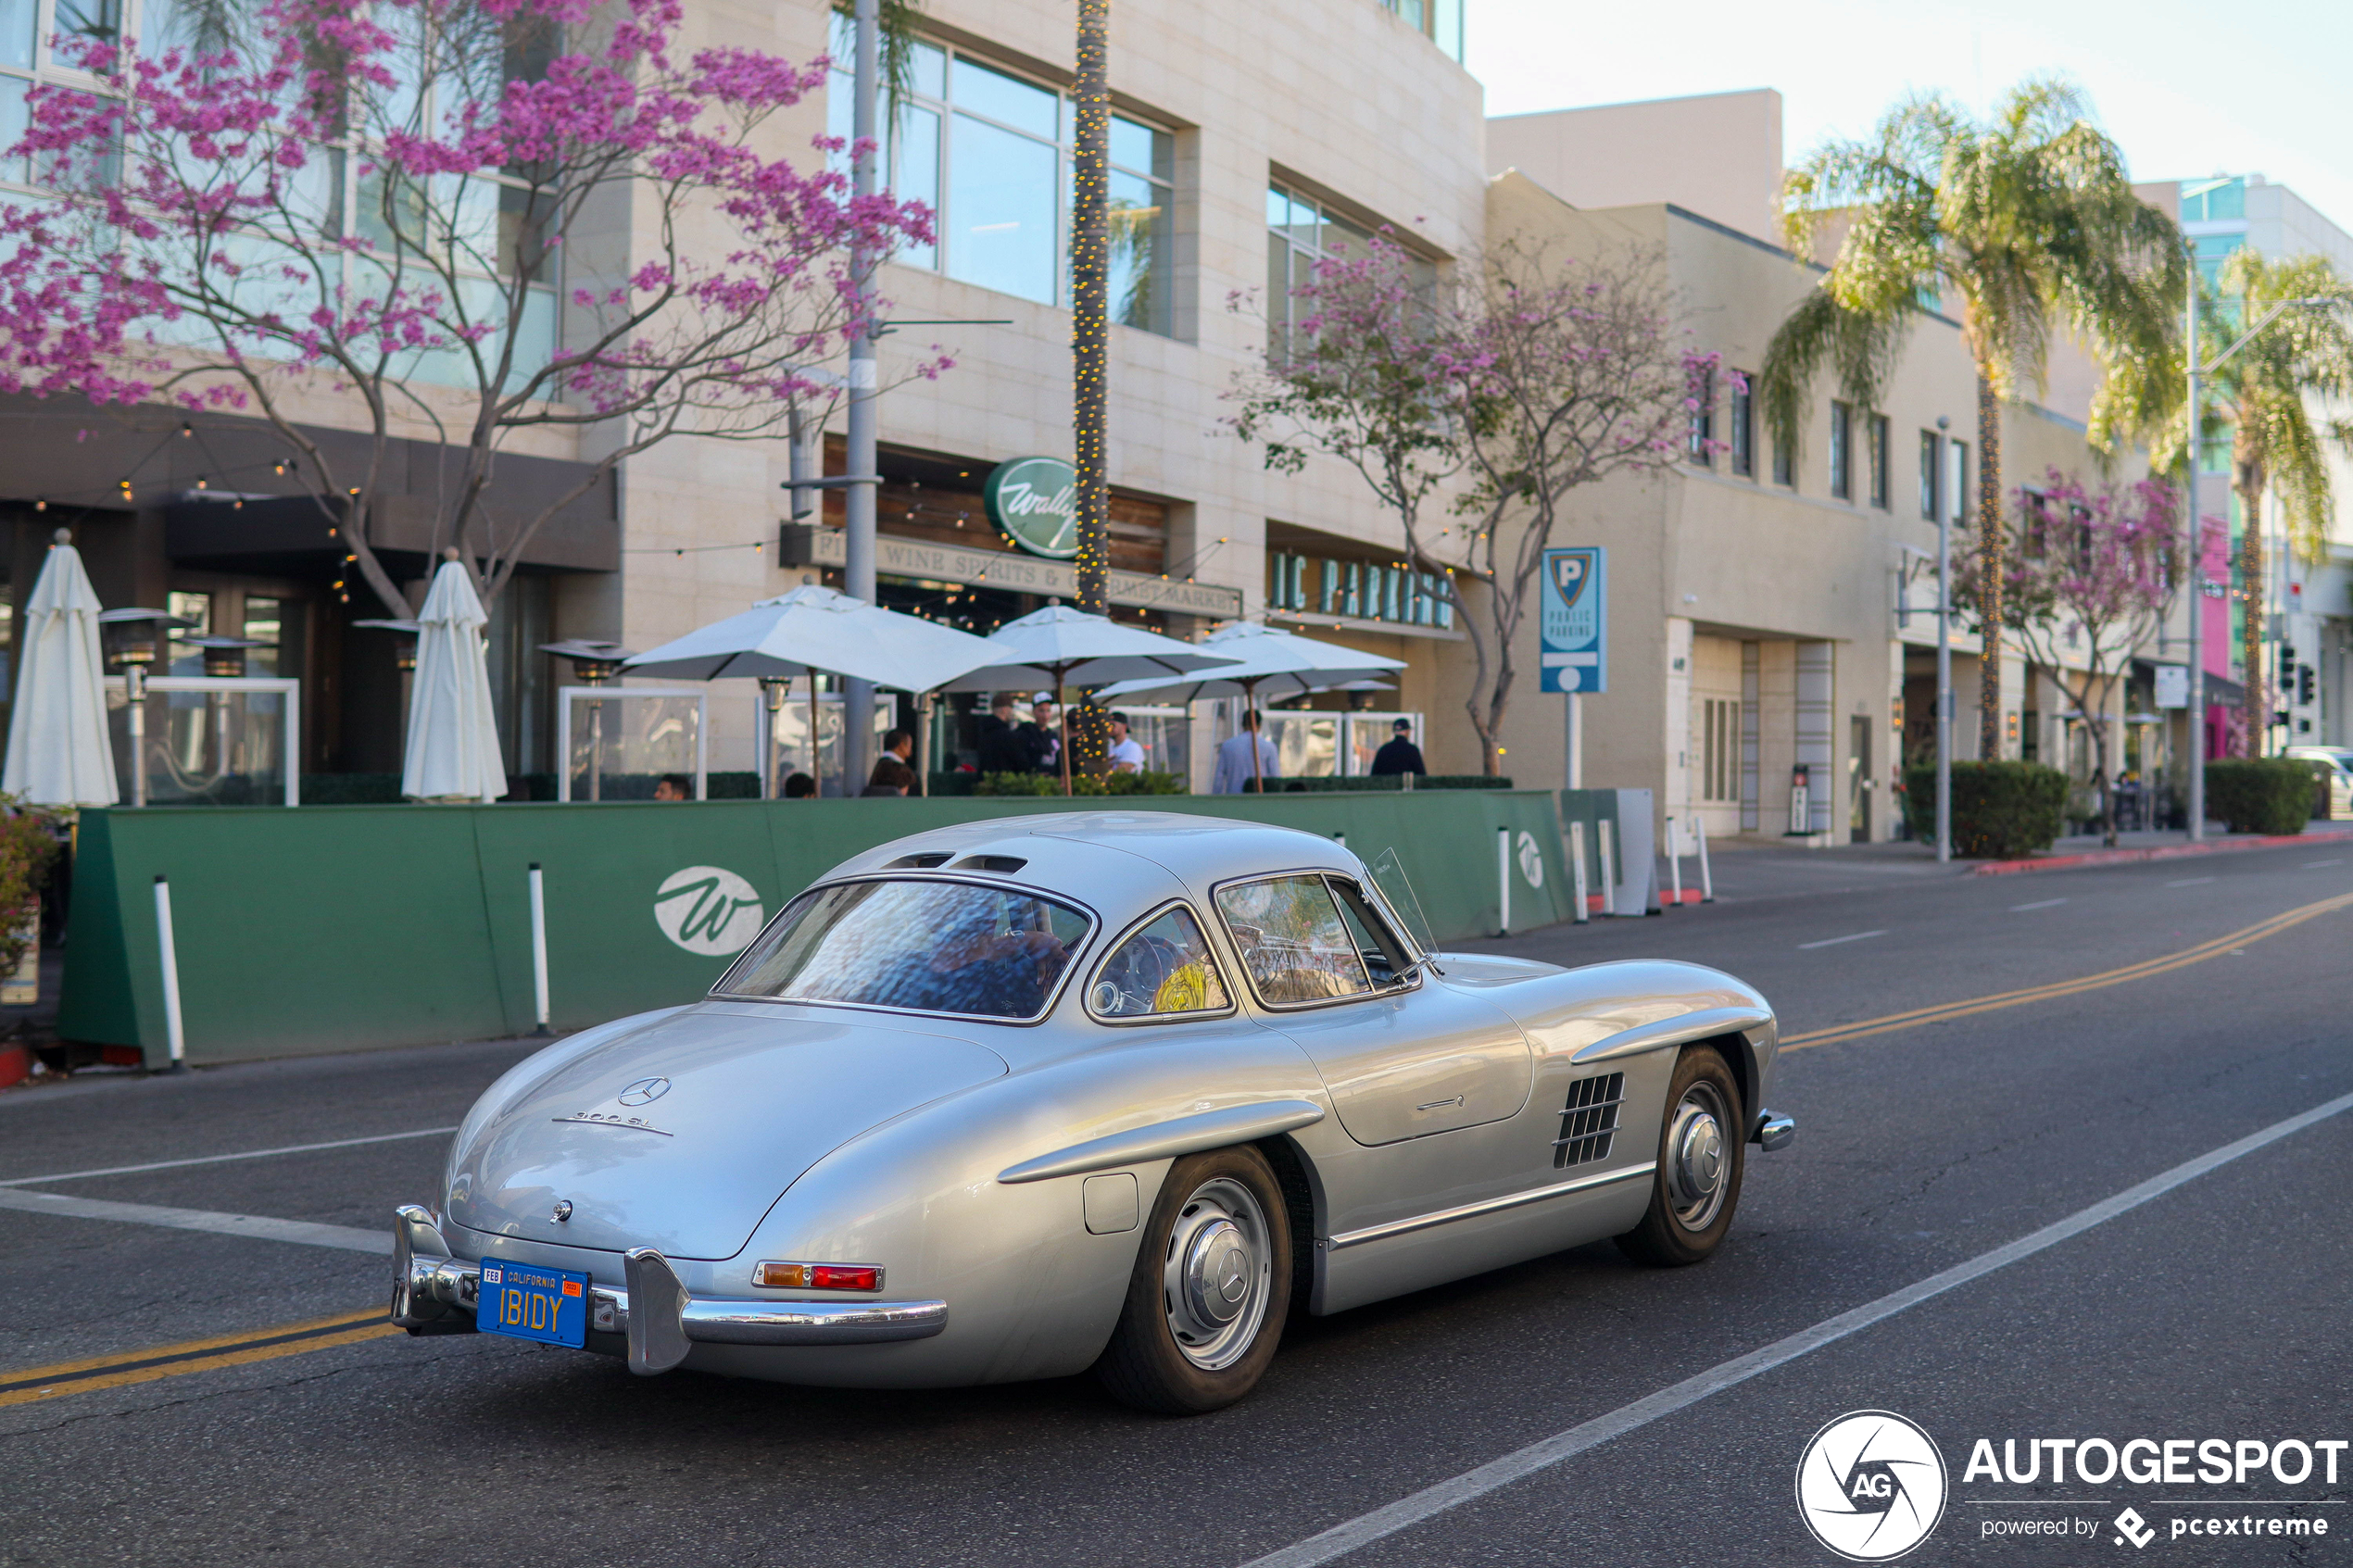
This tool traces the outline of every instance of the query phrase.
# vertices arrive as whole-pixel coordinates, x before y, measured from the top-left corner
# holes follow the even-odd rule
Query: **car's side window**
[[[1361,955],[1375,985],[1386,987],[1413,962],[1406,948],[1360,886],[1348,880],[1337,877],[1328,880],[1351,939]]]
[[[1252,987],[1263,1003],[1280,1005],[1321,1001],[1366,993],[1375,988],[1358,945],[1352,937],[1323,876],[1304,873],[1223,887],[1216,895],[1217,906],[1239,953]]]
[[[1126,1020],[1223,1010],[1230,1006],[1230,997],[1201,928],[1190,911],[1180,906],[1169,909],[1129,937],[1104,960],[1087,994],[1089,1010],[1099,1018]]]

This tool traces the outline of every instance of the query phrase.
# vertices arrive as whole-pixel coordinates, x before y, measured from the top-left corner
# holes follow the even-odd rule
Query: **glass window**
[[[1921,431],[1919,441],[1919,515],[1923,520],[1933,521],[1938,520],[1943,463],[1942,438],[1934,431]]]
[[[936,111],[914,104],[902,107],[896,118],[890,153],[890,184],[892,192],[902,200],[919,201],[932,210],[937,233],[940,208],[939,157],[940,153],[939,114]],[[937,245],[910,244],[894,257],[903,264],[931,270],[937,268]]]
[[[1253,989],[1263,1002],[1274,1005],[1306,1003],[1364,994],[1373,987],[1360,950],[1343,923],[1329,889],[1321,876],[1302,875],[1270,879],[1221,889],[1216,897],[1218,908],[1238,947]]]
[[[949,274],[961,280],[1049,305],[1055,302],[1059,271],[1057,155],[1053,147],[959,113],[955,116],[950,147],[950,187],[948,204]]]
[[[1965,524],[1969,517],[1968,479],[1968,444],[1957,440],[1949,441],[1951,468],[1950,506],[1952,521]]]
[[[960,56],[953,60],[951,98],[959,112],[979,115],[1051,143],[1060,139],[1060,100],[1055,93]]]
[[[1781,441],[1778,437],[1774,440],[1772,458],[1773,482],[1779,485],[1794,487],[1794,451],[1793,444]]]
[[[1851,499],[1852,492],[1850,463],[1852,411],[1848,404],[1834,401],[1831,406],[1829,434],[1830,493],[1842,499]]]
[[[281,659],[287,607],[278,598],[248,595],[245,596],[242,636],[266,645],[247,650],[246,668],[250,675],[270,677],[288,672],[298,675],[300,671]]]
[[[38,39],[38,0],[0,0],[0,65],[26,70],[32,69]]]
[[[1365,229],[1322,210],[1304,197],[1270,185],[1267,202],[1269,231],[1268,288],[1265,302],[1269,330],[1268,355],[1277,362],[1287,356],[1292,325],[1302,312],[1294,293],[1312,280],[1315,264],[1323,259],[1367,254],[1371,235]],[[1436,264],[1409,254],[1406,265],[1415,288],[1426,295],[1436,286]]]
[[[1882,509],[1890,509],[1891,484],[1890,474],[1890,421],[1885,415],[1872,415],[1869,424],[1870,500],[1872,505]]]
[[[1713,466],[1715,383],[1713,371],[1705,371],[1688,420],[1688,458],[1701,466]]]
[[[1730,470],[1741,477],[1755,477],[1754,449],[1755,430],[1753,379],[1748,373],[1735,371],[1732,376],[1729,413],[1730,424],[1729,435]]]
[[[1173,332],[1173,193],[1169,181],[1174,161],[1171,134],[1114,115],[1110,125],[1110,315],[1115,322],[1166,335]]]
[[[1340,878],[1329,878],[1329,884],[1347,929],[1376,985],[1388,985],[1413,961],[1403,943],[1397,937],[1367,895],[1353,883]]]
[[[1231,1003],[1214,957],[1192,913],[1182,907],[1168,909],[1126,941],[1104,961],[1088,993],[1088,1007],[1100,1018],[1127,1019],[1226,1010]]]
[[[721,994],[880,1007],[992,1018],[1030,1019],[1041,1014],[1091,922],[1083,914],[1056,901],[1014,889],[954,883],[907,880],[862,882],[818,889],[795,899],[715,988]]]
[[[84,39],[102,44],[114,43],[121,37],[123,0],[57,0],[55,10],[55,30],[61,45],[69,39]],[[78,64],[69,47],[57,51],[59,64]]]

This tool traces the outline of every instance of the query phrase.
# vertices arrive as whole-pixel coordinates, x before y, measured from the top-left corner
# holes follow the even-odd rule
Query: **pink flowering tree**
[[[404,436],[444,444],[433,518],[434,552],[457,551],[494,601],[538,529],[631,458],[677,435],[758,439],[835,399],[842,379],[827,367],[872,320],[851,261],[932,238],[928,212],[884,194],[862,201],[825,162],[831,141],[783,157],[777,118],[824,85],[825,69],[732,46],[681,50],[677,0],[214,0],[184,39],[73,45],[95,90],[39,86],[30,96],[30,130],[8,156],[27,158],[44,197],[0,208],[0,390],[249,411],[271,424],[387,612],[410,613],[377,553],[371,522],[415,488],[392,461]],[[584,460],[570,492],[514,506],[496,483],[500,453],[524,447]],[[318,425],[359,429],[367,440],[331,450],[308,433]]]
[[[1500,772],[1502,730],[1519,672],[1515,648],[1538,598],[1542,552],[1555,543],[1570,495],[1615,477],[1656,474],[1694,454],[1693,418],[1712,388],[1718,357],[1692,351],[1670,315],[1655,254],[1637,249],[1581,259],[1513,243],[1435,282],[1419,276],[1408,253],[1386,235],[1376,235],[1364,255],[1322,260],[1296,295],[1300,314],[1288,344],[1271,344],[1267,369],[1236,388],[1238,433],[1262,442],[1269,467],[1296,473],[1318,454],[1349,463],[1401,521],[1407,560],[1435,578],[1469,645],[1475,677],[1464,702],[1489,776]]]
[[[2042,486],[2014,492],[2013,506],[2019,523],[2004,545],[2001,611],[2007,628],[2062,695],[2068,716],[2083,724],[2091,740],[2095,791],[2105,842],[2118,842],[2112,781],[2111,709],[2129,673],[2131,658],[2163,626],[2183,576],[2185,536],[2181,494],[2163,479],[2093,487],[2054,467]],[[1957,575],[1955,602],[1971,614],[1982,602],[1976,555],[1971,552]]]

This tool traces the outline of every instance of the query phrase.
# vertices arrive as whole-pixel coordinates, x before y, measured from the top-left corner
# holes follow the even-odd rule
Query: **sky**
[[[2064,72],[2087,90],[2100,124],[2121,144],[2135,180],[2258,173],[2291,187],[2340,226],[2353,232],[2353,122],[2347,117],[2343,71],[2353,57],[2353,3],[2344,0],[1682,0],[1629,5],[1581,0],[1468,0],[1467,67],[1484,84],[1493,116],[1768,86],[1784,96],[1784,159],[1793,163],[1825,138],[1863,135],[1882,110],[1908,91],[1939,91],[1982,111],[2009,85],[2034,73]]]

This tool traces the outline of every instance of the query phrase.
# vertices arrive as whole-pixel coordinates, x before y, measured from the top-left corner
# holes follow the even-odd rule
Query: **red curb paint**
[[[0,1047],[0,1088],[5,1088],[20,1082],[30,1075],[33,1057],[30,1048],[20,1045]]]
[[[2242,851],[2296,845],[2326,846],[2334,842],[2353,842],[2353,834],[2326,834],[2275,835],[2246,839],[2127,849],[2090,851],[2042,859],[1988,861],[1971,868],[1971,875],[2005,875],[2094,866],[2172,859],[2221,852]]]

